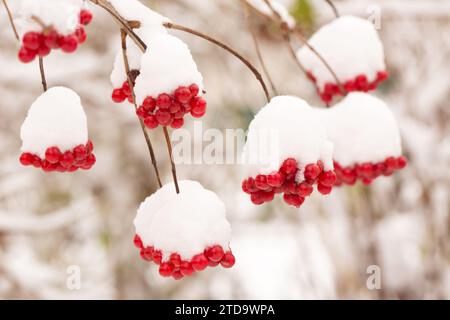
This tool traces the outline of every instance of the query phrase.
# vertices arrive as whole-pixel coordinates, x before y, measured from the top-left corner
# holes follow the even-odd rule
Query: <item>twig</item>
[[[229,46],[203,33],[184,26],[168,22],[163,24],[165,28],[177,30],[189,33],[204,39],[218,46],[232,54],[248,67],[253,73],[257,79],[260,83],[264,91],[266,98],[269,103],[270,99],[270,96],[266,85],[261,75],[257,69],[245,58],[240,54]]]
[[[7,12],[9,20],[15,36],[18,41],[20,41],[20,38],[16,27],[14,23],[12,15],[7,3],[6,0],[3,0],[3,3]]]
[[[331,7],[336,18],[339,18],[340,16],[339,12],[334,4],[331,0],[325,0],[329,5]]]
[[[268,80],[272,90],[275,95],[278,95],[278,92],[269,72],[264,60],[262,54],[258,39],[253,27],[249,18],[249,10],[248,3],[244,0],[242,0],[242,4],[244,11],[244,16],[249,32],[251,35],[254,45],[257,56],[262,68],[265,75]]]
[[[180,191],[178,183],[176,167],[173,158],[173,154],[171,140],[169,135],[168,130],[166,126],[164,126],[163,129],[166,142],[169,154],[171,165],[171,169],[177,195]]]
[[[124,62],[125,69],[127,76],[128,83],[132,93],[133,103],[136,111],[138,109],[134,87],[133,80],[131,79],[129,62],[127,54],[127,47],[126,40],[127,34],[125,30],[121,29],[122,54]],[[145,126],[141,118],[137,117],[139,121],[149,152],[159,187],[161,188],[162,184],[157,163],[153,147],[149,136],[145,128]]]
[[[39,66],[41,78],[41,82],[43,87],[44,92],[48,91],[47,90],[47,83],[45,75],[43,59],[42,57],[39,57]]]

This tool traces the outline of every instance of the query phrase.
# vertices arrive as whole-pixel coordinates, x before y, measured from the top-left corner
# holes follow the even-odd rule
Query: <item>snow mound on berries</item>
[[[165,185],[141,204],[134,222],[136,234],[140,236],[144,246],[153,246],[162,251],[164,257],[169,257],[171,253],[178,253],[182,258],[188,260],[195,255],[203,252],[205,248],[215,245],[220,245],[225,249],[229,247],[229,243],[231,239],[231,227],[225,216],[225,205],[214,192],[204,189],[202,185],[194,181],[185,180],[179,181],[180,193],[176,195],[174,183]]]
[[[37,17],[47,26],[52,26],[61,34],[66,35],[73,32],[79,24],[79,12],[84,8],[84,4],[83,0],[38,0],[21,0],[18,8],[18,13],[17,26],[21,34],[30,31],[42,31],[42,26],[36,21],[34,21],[32,17]]]
[[[269,0],[270,3],[272,7],[271,9],[264,0],[247,0],[248,3],[259,11],[268,16],[272,16],[272,9],[277,12],[285,23],[290,27],[294,27],[296,23],[294,18],[289,14],[289,12],[285,6],[279,2],[274,0]]]
[[[154,11],[137,0],[108,0],[111,5],[115,8],[118,13],[128,21],[137,21],[141,22],[141,28],[154,27],[165,28],[161,25],[166,22],[170,22],[169,19]]]
[[[321,122],[321,119],[305,101],[299,98],[291,96],[279,96],[272,99],[255,117],[250,124],[246,142],[243,153],[243,162],[248,176],[255,176],[259,174],[268,174],[279,169],[283,162],[289,158],[294,158],[302,168],[308,164],[322,160],[325,170],[333,170],[333,164],[332,156],[333,150],[333,145],[328,139],[325,124]],[[303,172],[296,178],[299,182],[303,180]]]
[[[340,81],[351,80],[362,74],[366,75],[369,82],[375,81],[377,77],[377,71],[385,71],[384,51],[382,43],[374,26],[370,21],[352,16],[343,16],[322,27],[309,39],[309,44],[321,54],[335,72]],[[316,77],[319,88],[323,88],[326,83],[335,83],[335,79],[319,58],[307,47],[303,46],[297,53],[298,59],[304,66],[308,70]]]
[[[123,82],[127,79],[122,51],[121,43],[119,43],[111,75],[110,80],[114,88],[118,88],[122,86]],[[130,68],[130,70],[140,70],[141,66],[141,61],[143,53],[130,37],[127,37],[127,56]],[[134,30],[137,35],[147,44],[151,44],[153,37],[161,33],[167,33],[165,28],[160,29],[158,28],[142,28]]]
[[[323,118],[327,125],[328,135],[329,139],[334,143],[334,160],[338,162],[341,166],[348,166],[358,163],[363,163],[370,162],[375,163],[384,161],[388,157],[396,157],[401,156],[401,139],[398,126],[393,114],[386,104],[381,100],[375,97],[365,93],[354,92],[349,94],[347,97],[330,109],[317,109],[319,114]]]
[[[81,144],[86,144],[88,137],[87,120],[79,96],[73,90],[63,87],[53,87],[44,93],[31,105],[26,118],[21,128],[22,152],[28,152],[37,155],[44,160],[46,148],[56,146],[63,152],[70,150]]]
[[[201,92],[203,88],[203,77],[199,71],[188,47],[183,41],[169,34],[158,34],[152,38],[151,45],[142,57],[140,75],[136,81],[135,89],[137,104],[141,105],[143,101],[147,96],[151,96],[155,98],[160,94],[165,93],[169,94],[176,90],[179,86],[184,86],[188,87],[193,84],[197,84]]]

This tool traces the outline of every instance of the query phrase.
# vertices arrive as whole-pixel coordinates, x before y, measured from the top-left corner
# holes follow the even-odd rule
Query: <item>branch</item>
[[[13,19],[11,12],[6,1],[7,0],[3,0],[3,3],[7,12],[9,20],[15,36],[18,41],[20,41],[20,38],[15,25]]]
[[[129,62],[127,54],[127,49],[126,38],[127,34],[125,30],[121,28],[121,34],[122,54],[124,62],[125,70],[127,77],[128,83],[132,93],[133,103],[136,111],[138,108],[134,88],[134,84],[131,78],[130,73],[131,75],[130,69]],[[155,173],[157,179],[158,185],[161,189],[162,184],[156,159],[153,147],[149,136],[146,130],[142,119],[137,116],[148,148],[152,163]]]
[[[251,22],[249,18],[249,8],[247,2],[244,0],[242,0],[242,4],[244,11],[244,16],[247,26],[247,27],[252,38],[257,56],[262,68],[265,75],[268,80],[272,90],[275,95],[278,95],[278,92],[272,79],[269,72],[262,55],[257,36],[252,26]]]
[[[332,9],[334,14],[336,18],[339,18],[340,16],[339,12],[336,7],[332,1],[333,0],[325,0]]]
[[[169,154],[169,156],[171,164],[171,169],[174,182],[177,194],[181,192],[180,191],[178,183],[176,167],[173,158],[172,146],[171,142],[167,127],[165,126],[164,125],[163,129],[166,142]]]
[[[43,58],[41,57],[39,57],[39,66],[41,78],[41,82],[43,87],[44,92],[48,91],[47,90],[47,83],[45,75],[43,60]]]

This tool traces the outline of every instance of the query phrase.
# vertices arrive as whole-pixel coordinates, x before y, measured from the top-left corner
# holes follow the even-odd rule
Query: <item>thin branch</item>
[[[340,16],[339,11],[338,11],[336,6],[334,4],[332,0],[325,0],[332,9],[334,14],[336,18],[339,18]]]
[[[173,158],[173,153],[171,141],[168,131],[167,127],[165,126],[164,125],[163,129],[166,142],[169,154],[171,165],[171,169],[177,195],[180,191],[178,183],[176,167]]]
[[[126,40],[127,34],[125,30],[121,28],[121,34],[122,54],[124,62],[125,69],[127,76],[128,83],[132,93],[133,103],[136,111],[138,109],[134,87],[133,81],[130,75],[131,74],[130,69],[129,62],[127,54],[127,47]],[[145,128],[145,126],[141,118],[137,117],[139,121],[149,152],[159,187],[161,188],[162,184],[157,163],[153,147],[149,136]]]
[[[47,83],[45,75],[43,59],[42,57],[39,57],[39,66],[41,78],[41,82],[43,87],[44,92],[48,91],[47,90]]]
[[[272,90],[275,95],[278,95],[278,92],[274,83],[274,82],[271,77],[263,57],[257,36],[254,30],[251,22],[249,18],[249,10],[248,3],[244,0],[242,0],[242,4],[244,11],[244,16],[249,32],[251,35],[254,45],[257,56],[262,68],[265,75],[268,80]]]
[[[257,79],[260,83],[264,91],[266,98],[269,103],[270,99],[270,96],[266,85],[261,75],[257,69],[245,58],[240,54],[229,46],[203,33],[184,26],[168,22],[163,24],[165,28],[177,30],[189,33],[204,39],[218,46],[227,51],[233,55],[237,58],[251,70]]]
[[[20,38],[16,27],[14,23],[12,15],[7,3],[6,0],[3,0],[3,3],[7,12],[9,20],[15,36],[18,41],[20,41]]]

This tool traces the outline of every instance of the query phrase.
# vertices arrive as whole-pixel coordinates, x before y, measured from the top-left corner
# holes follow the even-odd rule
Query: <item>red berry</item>
[[[45,154],[45,158],[49,163],[54,164],[59,162],[62,154],[58,147],[51,147],[47,149]]]
[[[75,35],[77,39],[80,44],[85,42],[87,38],[87,36],[86,32],[84,28],[80,26],[75,31]]]
[[[67,53],[71,53],[75,51],[76,51],[77,47],[78,47],[78,43],[77,39],[75,35],[66,35],[68,36],[64,36],[60,39],[61,49],[62,51]]]
[[[174,266],[176,269],[180,267],[181,263],[181,258],[179,254],[175,253],[174,253],[170,256],[169,260]]]
[[[33,164],[34,160],[34,156],[32,154],[28,153],[22,153],[22,155],[20,157],[20,163],[25,166],[28,166]]]
[[[172,121],[171,126],[172,128],[177,129],[181,128],[184,124],[184,119],[180,118],[181,119],[175,119]]]
[[[95,149],[94,148],[93,144],[91,140],[88,140],[87,145],[86,143],[86,147],[88,154],[93,153],[91,152]]]
[[[171,104],[171,105],[169,109],[170,113],[173,114],[174,114],[181,110],[181,106],[182,107],[180,103],[175,101]]]
[[[175,94],[174,94],[177,101],[183,104],[187,103],[190,101],[191,97],[191,91],[186,87],[180,87],[175,90]]]
[[[294,180],[286,182],[285,183],[283,186],[283,189],[285,193],[292,194],[296,194],[297,192],[297,186]]]
[[[192,264],[186,261],[182,261],[180,266],[180,270],[181,274],[185,276],[189,276],[193,274],[195,270],[194,269],[192,266]]]
[[[247,179],[247,188],[249,191],[250,192],[254,192],[258,191],[258,188],[256,186],[255,180],[251,177]]]
[[[205,256],[204,254],[197,254],[199,255],[195,255],[192,259],[191,262],[193,269],[197,271],[201,271],[205,269],[208,265],[208,260]]]
[[[386,80],[387,78],[388,80],[389,75],[387,71],[381,71],[377,73],[377,80],[376,80],[378,83]]]
[[[374,166],[370,163],[365,163],[363,164],[357,168],[359,174],[365,177],[369,178],[373,175],[374,171]]]
[[[42,168],[44,172],[49,172],[53,171],[53,164],[52,164],[46,160],[45,159],[42,163]]]
[[[43,41],[46,46],[52,49],[56,49],[60,47],[60,37],[58,33],[54,30],[51,30],[45,34],[44,35],[44,39]]]
[[[355,81],[356,83],[356,89],[362,91],[368,91],[369,84],[368,83],[367,77],[364,75],[360,75],[358,76],[357,76]]]
[[[215,246],[214,246],[205,250],[205,255],[209,261],[220,262],[223,257],[224,253],[224,251],[222,247],[218,245],[217,245]]]
[[[157,110],[155,114],[156,119],[159,124],[163,126],[166,126],[170,124],[171,122],[171,115],[169,111],[161,110]]]
[[[194,84],[192,84],[189,88],[190,92],[192,96],[193,97],[197,96],[199,92],[199,88],[198,85]]]
[[[206,111],[206,108],[207,104],[205,100],[201,98],[196,98],[193,104],[191,104],[191,113],[193,116],[198,118],[204,115]]]
[[[294,174],[297,170],[297,162],[295,159],[291,158],[289,158],[284,161],[281,167],[281,169],[285,174],[290,175]]]
[[[294,194],[284,194],[283,197],[284,201],[290,205],[297,207],[297,208],[301,206],[305,200],[304,197]]]
[[[234,266],[235,262],[235,258],[231,251],[229,251],[225,253],[221,261],[220,260],[221,265],[225,268],[230,268]]]
[[[133,241],[136,248],[137,248],[141,249],[143,246],[143,244],[141,238],[140,239],[139,235],[136,234],[134,237]]]
[[[154,128],[158,127],[158,122],[155,116],[151,115],[149,115],[144,119],[144,123],[147,128],[152,129],[156,129]]]
[[[305,182],[301,182],[297,187],[297,192],[300,196],[305,197],[310,196],[313,191],[313,187],[309,184]]]
[[[159,270],[159,274],[164,277],[170,277],[174,271],[175,269],[172,263],[168,262],[164,262],[160,264]]]
[[[171,97],[167,94],[161,94],[157,97],[156,101],[156,105],[161,109],[169,109],[172,103],[172,101]]]
[[[271,202],[274,198],[274,192],[272,191],[263,191],[260,196],[263,201],[266,202]]]
[[[386,166],[386,170],[390,172],[395,170],[397,166],[397,160],[393,157],[388,157],[384,162]]]
[[[74,163],[75,159],[74,155],[69,151],[67,151],[61,156],[60,160],[60,164],[65,168],[69,168]]]
[[[75,148],[74,148],[73,152],[75,157],[75,160],[79,161],[85,159],[87,156],[87,150],[85,146],[84,145],[80,145]]]
[[[337,178],[335,173],[333,172],[335,171],[325,171],[327,172],[322,172],[319,177],[319,183],[323,185],[324,186],[332,187],[335,183]]]
[[[50,55],[51,49],[45,45],[43,45],[38,49],[37,54],[40,57],[44,57],[48,55],[49,53]]]
[[[256,193],[252,193],[250,197],[252,203],[256,205],[261,205],[265,202],[262,194],[260,193],[262,192],[254,192]]]
[[[342,170],[342,179],[344,183],[349,185],[353,185],[355,184],[357,179],[357,175],[355,171],[350,168],[346,168]]]
[[[180,270],[176,270],[178,271],[174,271],[172,274],[173,279],[178,280],[182,279],[184,277]]]
[[[261,190],[265,190],[270,189],[269,185],[267,183],[267,179],[265,175],[257,175],[255,179],[255,184],[257,188]]]
[[[151,97],[146,97],[143,102],[142,105],[144,109],[148,112],[153,112],[155,110],[156,104],[156,100]]]
[[[93,16],[91,12],[85,9],[80,10],[79,19],[80,24],[84,25],[88,25],[92,20]]]
[[[321,171],[320,167],[316,164],[308,164],[305,168],[304,176],[307,181],[315,181],[319,175]]]
[[[32,165],[36,168],[40,168],[42,165],[42,161],[38,156],[34,155],[33,156],[33,160]]]
[[[122,90],[123,94],[127,96],[128,97],[132,95],[132,91],[131,89],[128,81],[125,81],[122,86]]]
[[[346,82],[345,81],[344,88],[345,90],[349,92],[354,91],[355,89],[355,85],[354,81],[350,80]]]
[[[145,247],[147,248],[142,248],[140,252],[141,258],[147,261],[152,261],[153,247]]]
[[[406,167],[407,166],[407,162],[408,162],[406,158],[402,156],[401,156],[397,158],[396,167],[398,169],[402,169]]]
[[[320,183],[319,182],[317,188],[320,193],[324,195],[327,195],[331,193],[332,189],[332,187],[331,186],[327,186]]]
[[[277,172],[273,172],[267,176],[267,184],[271,187],[279,187],[283,184],[284,180],[284,176],[281,173]]]
[[[208,266],[211,267],[215,267],[219,265],[220,263],[221,262],[211,261],[211,259],[208,263]]]
[[[18,56],[19,60],[24,63],[28,63],[34,60],[37,54],[37,52],[33,50],[28,49],[24,47],[22,47],[19,51]]]
[[[38,50],[41,45],[43,39],[41,34],[37,32],[27,32],[23,37],[22,42],[24,47],[30,50]]]
[[[162,260],[162,254],[160,250],[154,250],[152,254],[152,258],[153,260],[156,264],[160,264]]]
[[[126,95],[124,94],[122,89],[120,88],[116,88],[118,89],[114,89],[112,93],[112,100],[116,103],[121,103],[126,99]]]

